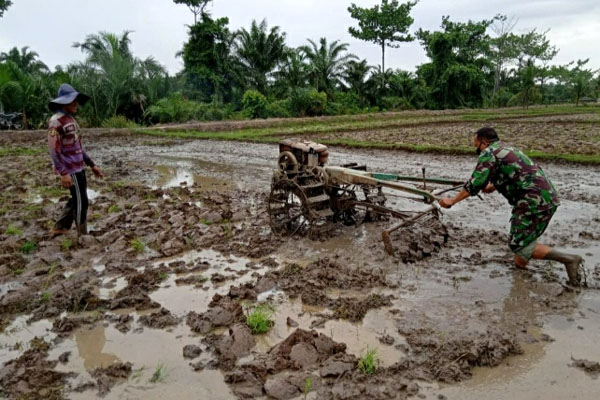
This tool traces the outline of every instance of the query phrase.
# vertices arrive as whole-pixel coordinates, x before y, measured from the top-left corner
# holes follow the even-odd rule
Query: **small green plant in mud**
[[[30,254],[36,251],[37,249],[37,245],[35,242],[31,241],[26,241],[21,247],[20,249],[21,253],[26,254]]]
[[[22,274],[26,270],[22,268],[18,268],[13,270],[12,271],[12,275],[14,276],[18,276]]]
[[[358,362],[358,367],[361,372],[368,375],[371,375],[375,373],[378,365],[378,359],[376,355],[376,349],[371,349],[366,352],[363,356],[361,356]]]
[[[56,186],[40,186],[35,189],[39,192],[39,194],[45,197],[55,198],[60,197],[65,194],[65,190],[61,188]]]
[[[137,253],[141,253],[145,250],[146,246],[144,242],[142,242],[139,238],[135,238],[130,241],[130,245]]]
[[[161,362],[159,362],[156,367],[152,376],[149,381],[151,383],[155,383],[162,382],[166,379],[167,375],[166,366]]]
[[[262,334],[268,332],[272,328],[274,324],[273,315],[274,311],[273,307],[265,304],[262,304],[255,307],[251,310],[247,310],[246,323],[248,327],[249,327],[253,334]]]
[[[231,239],[233,236],[233,232],[231,227],[228,223],[227,225],[224,225],[223,228],[225,235],[226,239]]]
[[[46,291],[44,291],[40,296],[40,302],[44,303],[48,303],[51,299],[52,298],[52,294],[50,292]]]
[[[133,373],[130,379],[138,383],[142,375],[146,368],[147,367],[143,366],[138,369],[133,370]]]
[[[16,236],[20,236],[23,232],[21,229],[16,226],[11,224],[7,227],[5,232],[7,235]]]
[[[286,277],[288,277],[294,275],[298,275],[302,272],[302,268],[299,264],[295,263],[290,263],[292,264],[286,264],[282,270],[281,271],[281,276]]]
[[[63,251],[67,251],[71,249],[73,246],[73,242],[71,239],[67,238],[66,238],[62,240],[60,244],[61,248]]]
[[[307,396],[311,388],[311,377],[307,377],[305,383],[303,394],[304,394],[304,400],[308,399],[307,398]]]
[[[111,205],[110,207],[109,205],[108,212],[111,213],[116,213],[121,211],[121,208],[117,205]]]
[[[169,274],[167,272],[163,271],[158,274],[158,277],[161,282],[162,281],[166,280],[168,278]]]
[[[42,206],[41,205],[33,204],[28,204],[24,206],[23,210],[31,213],[32,212],[36,212],[42,210]]]
[[[202,218],[198,221],[202,224],[207,225],[207,226],[212,225],[212,222],[211,222],[204,218]]]

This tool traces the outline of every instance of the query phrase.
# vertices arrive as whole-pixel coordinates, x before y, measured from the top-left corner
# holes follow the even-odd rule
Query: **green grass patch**
[[[64,189],[61,188],[56,186],[41,186],[34,189],[42,196],[55,198],[56,197],[60,197],[65,193]]]
[[[40,147],[0,147],[0,157],[9,156],[27,156],[36,155],[44,153],[47,149]]]
[[[163,281],[167,279],[169,275],[167,272],[163,271],[158,274],[158,276],[159,280]]]
[[[135,238],[130,241],[130,245],[137,253],[141,253],[145,250],[146,246],[144,242],[142,242],[139,238]]]
[[[167,370],[165,365],[161,362],[159,362],[155,368],[155,369],[152,376],[149,381],[151,383],[155,383],[164,382],[167,376]]]
[[[46,291],[45,291],[41,293],[40,298],[40,302],[45,303],[51,302],[50,301],[52,297],[52,295],[50,292]]]
[[[73,246],[73,242],[71,239],[67,238],[66,238],[62,240],[60,244],[61,248],[63,251],[67,251],[71,249]]]
[[[26,241],[21,247],[20,249],[21,253],[26,254],[30,254],[36,251],[38,247],[36,243],[32,241]]]
[[[117,205],[111,205],[110,207],[109,205],[108,212],[111,213],[116,213],[121,211],[121,208]]]
[[[358,362],[358,369],[363,373],[368,375],[372,375],[376,372],[379,362],[376,353],[376,349],[367,350],[365,354],[361,356]]]
[[[16,226],[11,224],[6,229],[5,234],[13,236],[20,236],[23,232],[21,229]]]
[[[246,325],[249,327],[253,334],[262,334],[268,332],[274,325],[273,315],[274,311],[272,307],[264,304],[256,306],[251,310],[247,310]]]

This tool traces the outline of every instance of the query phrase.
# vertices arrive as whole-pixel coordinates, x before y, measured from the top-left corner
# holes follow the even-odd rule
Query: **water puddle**
[[[205,262],[208,268],[204,270],[182,275],[170,274],[160,288],[150,294],[151,299],[159,303],[176,315],[181,316],[191,311],[202,312],[206,310],[215,293],[226,294],[231,286],[238,285],[254,280],[253,273],[264,274],[268,268],[259,264],[251,270],[248,266],[253,260],[232,255],[226,256],[214,250],[207,249],[199,251],[191,251],[181,256],[164,259],[154,262],[154,266],[179,262],[183,262],[189,265],[194,265]],[[199,289],[192,284],[177,285],[176,280],[180,278],[185,278],[191,276],[203,277],[197,282],[203,286]],[[218,274],[222,278],[211,281],[212,274]],[[240,275],[243,270],[246,274]]]
[[[205,191],[222,190],[230,190],[234,188],[234,184],[227,180],[216,178],[214,176],[204,175],[194,172],[192,166],[180,166],[158,165],[154,167],[157,172],[158,177],[151,186],[154,189],[160,188],[164,189],[176,187],[190,187],[194,186],[195,190]]]
[[[368,311],[361,323],[353,323],[346,320],[329,320],[322,326],[313,329],[330,337],[335,341],[347,345],[347,352],[359,357],[369,350],[375,350],[381,366],[385,367],[393,364],[403,357],[404,353],[394,346],[401,344],[406,345],[406,341],[397,331],[393,317],[384,309]],[[273,319],[275,323],[271,331],[263,335],[256,335],[257,345],[256,350],[260,352],[266,352],[271,348],[285,339],[298,328],[311,330],[311,324],[320,318],[318,314],[327,314],[328,310],[324,308],[303,305],[300,298],[290,299],[284,295],[284,300],[280,303],[275,302]],[[393,345],[386,345],[380,342],[379,338],[385,335],[390,336],[393,340]],[[288,318],[297,323],[298,327],[288,325]]]
[[[143,334],[130,333],[124,334],[112,327],[105,327],[99,323],[92,327],[79,328],[71,338],[64,341],[51,351],[49,359],[54,359],[67,350],[72,352],[71,356],[67,364],[59,364],[57,368],[62,371],[74,371],[80,374],[73,383],[77,384],[92,380],[88,372],[99,367],[105,367],[117,362],[132,362],[133,373],[128,380],[115,386],[105,398],[110,399],[137,398],[200,398],[221,400],[230,399],[234,397],[225,383],[221,371],[212,370],[196,372],[189,366],[190,360],[183,358],[182,349],[187,344],[199,344],[199,339],[193,335],[184,323],[168,331],[148,328],[143,328]],[[95,392],[86,391],[82,393],[69,393],[69,399],[88,399],[95,396]],[[152,376],[160,365],[165,369],[161,379],[155,383],[149,382]]]
[[[23,315],[16,318],[0,335],[0,365],[19,356],[28,349],[29,343],[34,337],[41,337],[48,341],[53,339],[57,336],[49,330],[52,328],[52,322],[48,320],[43,320],[35,322],[31,324],[27,324],[27,320],[32,317],[29,315]]]

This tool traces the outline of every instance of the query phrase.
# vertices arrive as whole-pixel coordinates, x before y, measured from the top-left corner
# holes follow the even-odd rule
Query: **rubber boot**
[[[87,235],[88,233],[87,226],[87,222],[85,222],[82,224],[77,226],[79,235]]]
[[[560,262],[564,264],[569,278],[569,282],[571,285],[578,286],[580,282],[579,268],[583,260],[581,256],[561,252],[557,250],[553,249],[547,253],[544,259],[556,261]]]

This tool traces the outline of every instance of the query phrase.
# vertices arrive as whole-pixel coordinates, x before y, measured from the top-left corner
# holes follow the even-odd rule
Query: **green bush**
[[[290,99],[290,107],[293,114],[300,117],[307,116],[316,116],[323,115],[325,112],[327,104],[327,95],[323,92],[319,92],[315,89],[300,89],[292,92]]]
[[[267,117],[274,118],[285,118],[293,116],[290,110],[290,102],[289,98],[284,100],[279,100],[268,103],[266,109]]]
[[[199,110],[199,103],[185,99],[181,93],[177,92],[170,95],[169,97],[158,100],[156,104],[148,108],[146,115],[152,123],[186,122],[192,120]]]
[[[491,106],[496,107],[506,107],[513,96],[514,94],[511,92],[506,88],[500,88],[494,97],[492,97],[491,102]]]
[[[101,126],[104,128],[135,128],[139,126],[136,123],[127,119],[126,117],[121,115],[117,115],[109,118],[103,121]]]
[[[383,96],[380,101],[380,107],[390,110],[409,110],[414,108],[410,103],[410,101],[404,97],[392,96]]]
[[[341,104],[344,114],[356,114],[361,112],[363,103],[360,98],[358,94],[353,92],[335,92],[335,102]]]
[[[202,103],[186,99],[180,92],[176,92],[165,98],[158,100],[156,104],[147,109],[145,116],[150,123],[159,123],[186,122],[194,120],[203,121],[208,121],[230,119],[233,115],[233,110],[231,105],[227,105],[211,103]]]
[[[267,108],[268,102],[265,96],[261,93],[255,90],[249,90],[244,93],[242,100],[242,107],[243,111],[247,117],[254,119],[259,118],[267,118]]]

